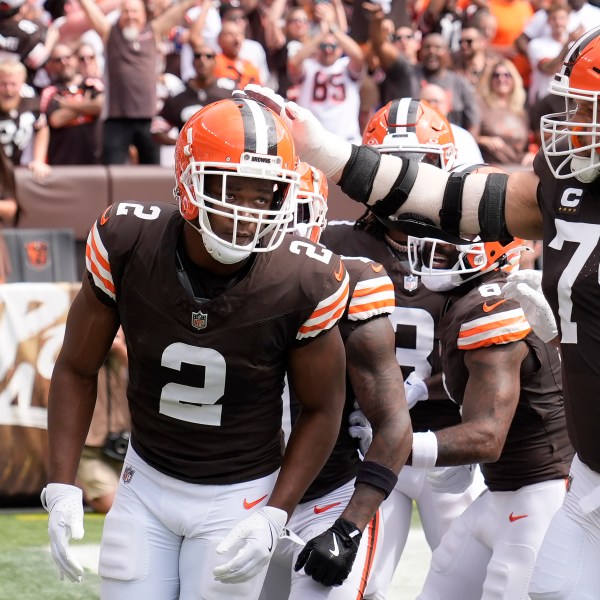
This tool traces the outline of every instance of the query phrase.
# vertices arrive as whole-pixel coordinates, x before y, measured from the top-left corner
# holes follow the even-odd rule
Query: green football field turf
[[[49,551],[49,543],[47,533],[47,515],[44,511],[30,513],[8,513],[0,514],[0,600],[97,600],[99,596],[99,577],[95,573],[86,571],[82,585],[76,585],[67,580],[60,581]],[[85,532],[84,540],[72,544],[99,544],[104,517],[99,515],[86,513],[84,522]]]
[[[40,511],[18,513],[0,512],[0,600],[99,600],[100,579],[94,570],[86,570],[82,584],[74,584],[67,580],[60,581],[49,551],[49,540],[47,534],[47,513]],[[390,600],[408,600],[416,596],[424,578],[429,560],[429,552],[423,539],[418,546],[411,545],[410,535],[405,560],[401,564],[390,591]],[[96,558],[104,520],[102,515],[86,513],[84,522],[85,536],[81,542],[70,542],[75,546],[80,546],[80,552],[90,548],[87,554],[89,558],[88,563]],[[418,510],[413,510],[411,530],[421,532]]]

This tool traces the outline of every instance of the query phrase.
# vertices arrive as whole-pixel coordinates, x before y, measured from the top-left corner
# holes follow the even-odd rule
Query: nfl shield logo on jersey
[[[122,480],[124,484],[129,484],[135,472],[135,470],[129,465],[125,467],[125,468],[122,475]]]
[[[408,276],[404,276],[404,286],[405,290],[411,292],[416,290],[418,286],[418,277],[413,275],[406,275]]]
[[[200,330],[206,328],[207,324],[207,314],[197,311],[192,313],[192,325],[195,329]]]

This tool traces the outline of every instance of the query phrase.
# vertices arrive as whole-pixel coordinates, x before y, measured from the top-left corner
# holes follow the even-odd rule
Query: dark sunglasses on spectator
[[[492,76],[495,79],[502,79],[500,78],[507,79],[512,79],[512,75],[508,72],[494,72]]]
[[[194,58],[197,59],[204,58],[208,60],[212,60],[216,57],[216,53],[204,53],[200,52],[198,53],[194,53]]]
[[[294,23],[303,24],[308,24],[308,22],[309,22],[307,18],[291,18],[288,20],[288,24]]]
[[[321,43],[319,47],[323,51],[333,51],[337,49],[338,45],[333,43]]]
[[[476,40],[473,38],[461,38],[460,40],[460,44],[463,45],[463,44],[466,45],[471,46]]]
[[[393,34],[391,37],[392,41],[396,42],[397,41],[405,40],[409,40],[414,38],[414,34]]]

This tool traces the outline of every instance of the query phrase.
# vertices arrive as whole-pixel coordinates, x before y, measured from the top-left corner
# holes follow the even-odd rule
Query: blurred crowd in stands
[[[376,110],[392,99],[409,96],[426,99],[450,119],[457,142],[459,163],[483,161],[498,165],[529,166],[539,145],[539,116],[554,111],[557,96],[547,96],[547,82],[558,69],[570,43],[587,29],[600,24],[600,8],[585,0],[381,0],[370,2],[343,0],[3,0],[0,7],[0,225],[13,226],[19,213],[10,165],[28,167],[36,179],[43,180],[55,165],[104,164],[172,164],[176,134],[189,117],[205,104],[230,96],[232,90],[253,82],[267,85],[313,111],[329,130],[359,143],[366,123]]]

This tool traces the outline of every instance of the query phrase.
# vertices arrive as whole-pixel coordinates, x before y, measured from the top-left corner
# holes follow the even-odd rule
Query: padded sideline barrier
[[[81,279],[77,268],[75,240],[72,230],[60,229],[4,229],[2,233],[9,253],[11,272],[7,275],[6,283],[25,282],[37,283],[46,282],[76,282]]]

